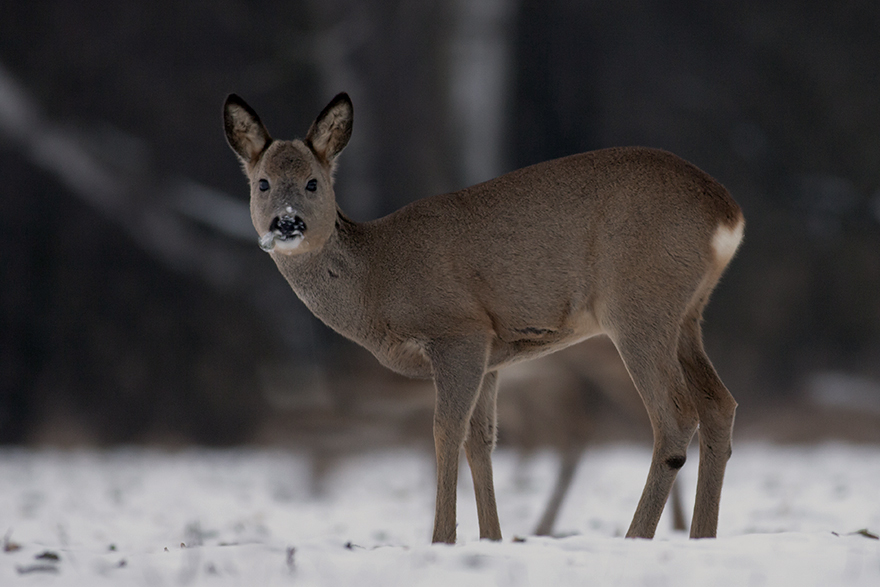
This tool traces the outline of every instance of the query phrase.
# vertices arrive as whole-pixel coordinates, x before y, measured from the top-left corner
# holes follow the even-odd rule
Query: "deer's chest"
[[[417,378],[430,378],[433,374],[431,364],[421,344],[412,339],[403,339],[389,335],[382,340],[373,348],[367,347],[382,364],[392,370],[405,376]]]

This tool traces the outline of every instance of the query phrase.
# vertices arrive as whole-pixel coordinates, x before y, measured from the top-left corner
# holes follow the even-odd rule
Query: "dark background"
[[[0,40],[0,443],[115,443],[173,441],[226,444],[275,440],[312,426],[351,430],[330,416],[402,405],[391,391],[406,384],[382,372],[364,352],[330,332],[308,314],[258,245],[247,214],[246,183],[222,135],[221,106],[229,91],[245,96],[278,138],[301,137],[324,104],[338,91],[349,91],[356,110],[354,137],[341,161],[336,190],[341,206],[358,221],[377,217],[419,197],[449,191],[530,163],[600,147],[639,144],[670,149],[724,182],[746,212],[747,228],[744,245],[706,311],[706,348],[739,403],[742,423],[794,421],[843,423],[880,410],[880,4],[868,1],[584,2],[576,0],[388,1],[337,0],[153,2],[41,1],[4,5]]]

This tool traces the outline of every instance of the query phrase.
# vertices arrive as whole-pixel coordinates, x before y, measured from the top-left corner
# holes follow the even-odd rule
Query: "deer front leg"
[[[437,465],[437,489],[434,528],[432,542],[456,543],[456,490],[460,452],[466,437],[470,418],[474,410],[483,380],[487,354],[487,342],[480,340],[459,340],[433,344],[429,351],[433,369],[436,392],[436,401],[433,427]]]
[[[497,424],[496,407],[498,379],[497,371],[491,371],[484,376],[477,401],[470,420],[470,425],[465,444],[465,451],[473,478],[481,539],[502,540],[495,498],[491,455],[497,441]]]

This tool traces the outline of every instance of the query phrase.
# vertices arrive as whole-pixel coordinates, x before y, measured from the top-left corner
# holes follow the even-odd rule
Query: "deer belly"
[[[569,316],[556,327],[545,325],[517,325],[502,329],[496,326],[496,335],[489,360],[490,367],[499,367],[549,354],[601,333],[602,329],[591,312],[580,312]]]

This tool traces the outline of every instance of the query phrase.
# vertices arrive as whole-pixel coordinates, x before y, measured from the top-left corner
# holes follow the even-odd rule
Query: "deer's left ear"
[[[332,171],[335,166],[336,157],[342,152],[351,137],[353,121],[353,105],[347,93],[340,93],[328,104],[312,124],[307,134],[305,141],[315,154],[327,164]]]
[[[256,113],[245,101],[235,94],[231,94],[227,97],[224,107],[224,126],[227,140],[230,146],[238,156],[247,171],[251,170],[272,140],[267,130]]]

